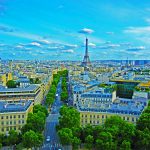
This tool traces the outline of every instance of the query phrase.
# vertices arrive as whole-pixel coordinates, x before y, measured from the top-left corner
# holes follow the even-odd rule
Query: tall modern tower
[[[85,48],[86,46],[85,51],[85,53],[81,66],[84,66],[82,67],[87,68],[91,66],[91,64],[88,52],[88,39],[86,37],[86,43]]]

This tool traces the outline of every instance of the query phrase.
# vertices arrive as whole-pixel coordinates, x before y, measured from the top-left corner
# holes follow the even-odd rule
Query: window
[[[14,117],[15,118],[16,118],[15,114]]]
[[[22,115],[22,118],[24,118],[24,115]]]
[[[6,119],[8,119],[8,116],[6,116]]]
[[[125,117],[123,117],[123,120],[125,120]]]
[[[1,125],[4,125],[4,122],[2,120]]]
[[[97,115],[97,118],[99,118],[99,115]]]
[[[12,121],[10,121],[10,125],[12,125]]]
[[[92,118],[92,115],[90,115],[90,118]]]
[[[24,123],[24,120],[22,120],[22,123]]]
[[[8,126],[6,130],[9,131],[9,130]]]
[[[129,117],[127,117],[127,121],[129,121]]]
[[[12,119],[12,116],[10,116],[10,119]]]
[[[20,115],[18,115],[18,118],[20,118]]]
[[[14,124],[16,124],[16,121],[14,121]]]
[[[102,118],[104,118],[104,115],[102,115]]]
[[[97,121],[97,124],[99,124],[99,121]]]
[[[21,121],[19,119],[18,124],[21,124]]]
[[[134,117],[132,117],[132,122],[134,122]]]
[[[95,118],[95,114],[93,117]]]
[[[1,119],[4,119],[4,116],[1,116]]]
[[[4,132],[4,128],[2,128],[1,131]]]
[[[6,124],[8,125],[9,123],[7,120]]]

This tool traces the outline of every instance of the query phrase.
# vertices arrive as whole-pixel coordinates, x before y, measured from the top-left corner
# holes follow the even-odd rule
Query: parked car
[[[49,142],[50,140],[50,136],[47,136],[46,141]]]

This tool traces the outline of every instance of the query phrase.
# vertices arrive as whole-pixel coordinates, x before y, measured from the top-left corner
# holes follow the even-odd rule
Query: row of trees
[[[23,127],[21,131],[22,135],[22,143],[25,148],[32,148],[32,147],[36,148],[41,146],[43,142],[44,139],[43,134],[42,135],[45,126],[46,118],[48,114],[48,112],[46,108],[46,107],[43,106],[39,104],[33,107],[33,113],[29,113],[26,125]]]
[[[64,105],[65,106],[61,107],[60,111],[59,124],[56,128],[57,128],[58,134],[60,138],[61,142],[64,145],[66,145],[70,144],[74,146],[73,147],[75,150],[80,143],[81,143],[80,139],[78,135],[79,131],[78,131],[80,128],[80,115],[78,111],[74,108],[72,107],[68,107]]]
[[[136,125],[127,122],[121,119],[121,117],[117,116],[113,116],[109,118],[105,121],[104,125],[94,126],[88,125],[84,127],[80,127],[80,117],[79,113],[75,109],[71,107],[63,106],[60,111],[59,125],[57,126],[58,134],[60,138],[63,145],[65,145],[72,144],[73,148],[77,149],[80,144],[81,147],[81,142],[87,149],[92,150],[92,149],[99,150],[149,150],[150,148],[150,102],[147,108],[146,108],[138,120]]]
[[[68,95],[67,84],[67,79],[68,78],[64,77],[62,79],[62,89],[61,96],[61,100],[64,101],[68,99]]]
[[[46,104],[47,106],[51,106],[54,102],[57,89],[57,86],[60,80],[60,74],[56,73],[58,74],[54,74],[53,77],[53,81],[51,85],[50,89],[46,97]]]
[[[68,98],[67,85],[67,79],[66,79],[68,75],[68,70],[63,70],[65,71],[58,71],[56,75],[55,73],[53,76],[53,81],[51,85],[50,89],[46,97],[46,105],[51,106],[53,103],[54,102],[57,89],[57,86],[60,80],[60,77],[62,77],[62,91],[61,96],[62,100],[64,100]]]
[[[66,101],[68,98],[68,91],[67,80],[68,74],[68,70],[64,70],[61,74],[62,80],[62,86],[61,99],[62,101]]]
[[[20,133],[17,132],[13,130],[10,130],[8,135],[5,135],[1,134],[0,137],[0,143],[4,146],[18,145],[15,147],[22,150],[24,146],[26,148],[30,148],[34,147],[35,148],[40,146],[43,142],[43,135],[42,133],[44,129],[46,118],[46,117],[48,114],[47,109],[43,106],[39,105],[35,105],[33,108],[33,113],[29,113],[26,125],[23,126]],[[18,148],[19,146],[20,148]],[[21,144],[21,147],[20,146]]]

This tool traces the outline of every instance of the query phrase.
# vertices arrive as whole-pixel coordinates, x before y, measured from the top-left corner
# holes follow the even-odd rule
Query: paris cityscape
[[[45,0],[13,0],[0,0],[0,150],[150,150],[150,56],[150,2],[145,0],[141,1],[135,0],[131,1],[127,0],[121,0],[117,1],[113,0],[99,1],[82,0],[78,1],[72,0],[57,0],[53,1]]]

